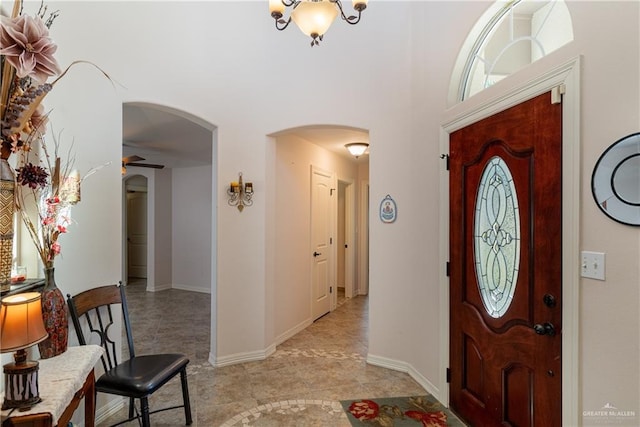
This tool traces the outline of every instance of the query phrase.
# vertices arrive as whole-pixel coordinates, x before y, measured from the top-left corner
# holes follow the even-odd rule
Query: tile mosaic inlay
[[[221,425],[220,427],[230,427],[237,426],[250,427],[255,425],[254,422],[265,416],[272,414],[295,416],[304,416],[307,411],[313,406],[317,407],[331,418],[346,418],[339,401],[311,400],[299,399],[297,400],[289,400],[264,404],[240,413]]]
[[[311,349],[305,350],[295,348],[291,349],[281,349],[276,351],[271,357],[277,358],[288,357],[324,358],[342,360],[353,360],[360,361],[365,360],[363,356],[357,353],[348,353],[337,350],[331,350]]]

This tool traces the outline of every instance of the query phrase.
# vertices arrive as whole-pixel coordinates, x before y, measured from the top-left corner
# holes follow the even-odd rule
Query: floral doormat
[[[368,426],[391,427],[435,427],[448,426],[465,427],[463,423],[446,408],[430,395],[423,396],[365,399],[340,401],[342,406],[351,424],[356,427]]]

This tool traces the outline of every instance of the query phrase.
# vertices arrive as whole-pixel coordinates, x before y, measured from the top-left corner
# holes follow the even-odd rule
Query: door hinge
[[[450,262],[446,262],[445,268],[446,272],[446,276],[449,277],[450,277],[450,272],[451,274],[450,267]]]
[[[450,368],[446,368],[446,382],[449,383],[451,382],[451,372]]]
[[[330,244],[332,244],[332,237],[330,237]]]
[[[446,170],[448,171],[450,168],[450,156],[447,154],[441,154],[440,157],[440,159],[446,159]]]
[[[330,290],[330,294],[334,293],[333,292],[333,288],[331,285]]]
[[[551,103],[554,104],[558,104],[562,103],[562,95],[566,93],[566,88],[565,84],[561,84],[551,89]]]

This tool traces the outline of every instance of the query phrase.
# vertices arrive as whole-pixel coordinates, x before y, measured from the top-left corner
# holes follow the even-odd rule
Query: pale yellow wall
[[[293,333],[311,322],[311,238],[310,234],[311,180],[311,166],[336,173],[338,179],[353,181],[358,186],[358,166],[349,160],[309,142],[291,135],[276,137],[276,166],[275,275],[275,341],[280,342]],[[359,196],[356,190],[355,195],[357,201]]]

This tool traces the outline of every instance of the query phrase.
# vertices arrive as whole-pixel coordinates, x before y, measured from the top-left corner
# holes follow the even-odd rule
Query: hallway
[[[368,298],[363,296],[347,300],[339,298],[338,308],[277,347],[276,352],[265,360],[215,368],[209,364],[210,297],[206,294],[177,290],[170,290],[154,293],[146,293],[144,283],[131,283],[126,288],[137,353],[162,352],[183,352],[191,358],[188,371],[194,426],[204,427],[259,426],[346,426],[350,425],[339,404],[339,400],[362,398],[419,395],[426,394],[425,390],[407,374],[369,365],[364,361],[367,353]],[[180,404],[181,398],[179,380],[175,379],[150,398],[151,410]],[[184,416],[181,408],[151,415],[153,426],[184,426]],[[127,413],[124,409],[97,425],[103,427],[124,418]],[[138,425],[130,421],[127,426]]]

